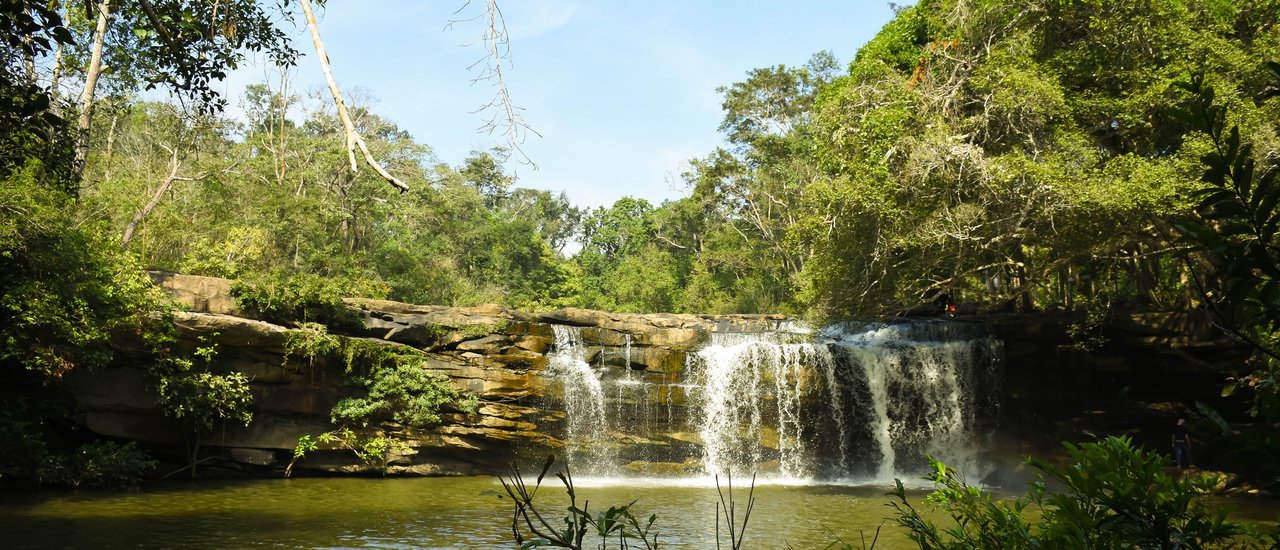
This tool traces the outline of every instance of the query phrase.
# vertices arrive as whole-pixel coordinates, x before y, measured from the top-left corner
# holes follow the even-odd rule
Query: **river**
[[[502,490],[494,477],[391,479],[311,478],[284,480],[201,481],[122,492],[89,491],[8,495],[0,499],[0,528],[6,548],[349,548],[511,548],[509,500],[485,492]],[[747,548],[820,548],[840,538],[859,547],[859,532],[865,533],[869,544],[878,526],[885,524],[876,549],[912,548],[900,530],[885,519],[890,513],[884,487],[763,485],[755,488],[755,506],[747,527]],[[649,484],[639,487],[583,481],[578,490],[593,511],[638,500],[633,509],[638,517],[656,515],[662,548],[715,548],[715,486]],[[556,479],[556,485],[544,486],[539,495],[550,513],[565,496]],[[746,487],[735,486],[739,513],[746,507]]]
[[[349,548],[421,548],[444,549],[512,548],[509,500],[488,492],[502,490],[494,477],[387,479],[319,478],[174,483],[133,491],[84,491],[5,495],[0,498],[0,546],[11,549],[86,548],[180,548],[189,549],[288,548],[340,549]],[[884,486],[800,485],[763,485],[755,488],[755,506],[747,527],[745,548],[823,548],[839,539],[861,549],[861,535],[869,544],[882,524],[876,550],[914,549],[902,530],[887,519],[892,513]],[[715,549],[715,487],[681,482],[632,484],[581,480],[578,492],[595,512],[636,500],[633,510],[642,519],[655,514],[662,549]],[[1280,506],[1274,501],[1235,501],[1237,518],[1274,521]],[[552,519],[565,495],[555,479],[544,487],[537,500],[547,505],[543,510]],[[740,515],[746,504],[746,486],[735,486],[736,504]],[[924,492],[911,492],[912,499],[923,500]]]

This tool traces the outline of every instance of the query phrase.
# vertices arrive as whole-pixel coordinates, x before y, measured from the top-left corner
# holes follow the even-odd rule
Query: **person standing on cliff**
[[[1186,467],[1191,467],[1192,463],[1191,452],[1192,441],[1188,433],[1186,426],[1186,422],[1184,418],[1179,418],[1176,426],[1172,435],[1172,444],[1174,452],[1174,461],[1178,468],[1182,469]]]

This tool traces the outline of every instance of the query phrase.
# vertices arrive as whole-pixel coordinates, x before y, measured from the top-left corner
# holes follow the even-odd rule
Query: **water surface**
[[[122,492],[87,491],[0,496],[0,547],[12,549],[43,548],[324,548],[432,548],[437,549],[512,548],[510,500],[491,494],[502,490],[494,477],[389,479],[315,478],[280,480],[204,481]],[[886,519],[892,512],[884,486],[762,485],[755,488],[756,503],[747,530],[746,549],[822,548],[839,539],[861,549],[861,535],[869,542],[883,524],[876,550],[915,549],[899,528]],[[716,488],[706,480],[598,480],[578,479],[579,494],[594,512],[637,499],[632,511],[641,518],[657,513],[661,549],[714,549]],[[1274,521],[1280,514],[1280,503],[1235,499],[1239,519]],[[549,518],[563,517],[564,490],[550,478],[536,498]],[[734,480],[738,514],[746,508],[746,482]],[[915,502],[923,501],[924,491],[911,492]]]
[[[202,482],[125,492],[44,493],[31,495],[7,495],[0,499],[0,530],[5,548],[511,548],[509,500],[485,492],[502,490],[493,477],[466,478],[376,479],[327,478]],[[821,548],[840,537],[857,545],[860,529],[870,538],[889,512],[881,487],[765,485],[755,488],[756,502],[747,531],[748,548]],[[716,487],[681,484],[634,486],[615,482],[604,484],[583,480],[578,490],[593,511],[638,500],[633,509],[640,518],[656,513],[662,548],[714,548]],[[549,516],[563,516],[564,491],[559,485],[546,485],[538,495]],[[911,548],[895,527],[885,524],[878,549]],[[746,487],[735,487],[739,514],[746,506]]]

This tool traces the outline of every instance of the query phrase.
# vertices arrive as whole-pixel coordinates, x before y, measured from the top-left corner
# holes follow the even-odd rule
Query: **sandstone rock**
[[[89,371],[81,369],[74,370],[64,378],[69,391],[75,396],[81,407],[94,411],[142,412],[154,414],[157,410],[155,393],[151,392],[143,370],[129,368],[115,368]]]
[[[686,350],[663,347],[645,347],[637,350],[633,349],[633,360],[644,365],[647,370],[668,373],[679,373],[684,371],[687,355]]]
[[[215,357],[215,363],[220,370],[239,372],[245,375],[251,382],[261,384],[289,384],[303,381],[306,376],[305,372],[313,369],[306,367],[286,367],[283,355],[263,352],[249,348],[223,348]]]
[[[130,439],[146,443],[171,444],[182,444],[182,433],[176,423],[159,415],[158,411],[148,412],[130,412],[90,409],[85,412],[86,427],[91,431],[102,436]]]
[[[525,336],[516,342],[515,346],[521,349],[529,351],[538,354],[545,354],[552,344],[552,339],[538,336]]]
[[[270,323],[222,314],[183,312],[174,312],[174,323],[182,333],[208,337],[217,334],[216,340],[217,345],[247,348],[254,348],[260,351],[281,354],[285,353],[286,335],[289,329]]]
[[[670,462],[632,461],[622,466],[622,470],[635,475],[645,477],[678,477],[702,473],[702,461],[691,457],[681,462]]]
[[[269,466],[275,464],[277,459],[275,452],[269,450],[242,448],[231,448],[230,452],[232,459],[239,463],[260,466]]]
[[[545,355],[516,348],[505,353],[490,355],[487,358],[498,363],[501,368],[524,371],[531,370],[541,370],[545,368],[547,364],[547,359]]]
[[[405,466],[391,466],[386,469],[386,473],[390,475],[406,475],[430,477],[459,476],[470,476],[480,474],[475,465],[457,460],[424,463]]]
[[[243,316],[244,312],[240,310],[230,292],[232,281],[217,278],[153,271],[148,273],[154,283],[167,291],[174,300],[195,312]]]
[[[509,344],[509,340],[503,335],[492,334],[481,338],[463,341],[457,344],[456,349],[466,351],[470,351],[488,355],[497,354],[504,345]]]

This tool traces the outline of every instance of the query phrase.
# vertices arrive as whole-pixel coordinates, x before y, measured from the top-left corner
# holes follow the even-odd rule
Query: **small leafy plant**
[[[1209,475],[1193,475],[1177,478],[1165,473],[1169,457],[1135,447],[1127,437],[1111,437],[1095,442],[1065,446],[1074,463],[1063,470],[1033,459],[1027,462],[1041,474],[1026,495],[1010,500],[998,500],[967,484],[957,471],[931,458],[932,471],[928,478],[936,488],[926,499],[949,515],[953,523],[950,527],[940,527],[923,516],[910,502],[899,479],[890,505],[898,512],[895,521],[907,530],[909,538],[923,550],[944,550],[986,548],[1024,549],[1039,548],[1226,548],[1263,546],[1264,535],[1253,532],[1249,526],[1227,520],[1225,512],[1214,507],[1208,497],[1219,480]],[[1029,508],[1040,511],[1038,519],[1027,519]],[[1061,485],[1061,490],[1050,490],[1047,481]],[[1279,540],[1274,533],[1267,536],[1273,543]]]
[[[549,547],[582,550],[589,548],[607,548],[656,550],[659,546],[659,532],[655,525],[658,516],[654,513],[645,519],[637,518],[632,509],[636,501],[592,514],[588,500],[579,501],[568,464],[554,475],[562,482],[569,500],[568,514],[560,519],[561,527],[544,515],[534,500],[542,482],[555,464],[554,455],[548,456],[532,487],[528,483],[517,465],[513,465],[509,476],[499,477],[506,495],[513,503],[511,530],[513,539],[521,549]],[[727,492],[722,489],[717,475],[716,484],[719,500],[716,504],[716,548],[720,549],[723,541],[721,526],[723,522],[728,547],[734,550],[742,549],[745,533],[755,501],[754,496],[755,477],[753,476],[746,507],[739,523],[731,476]],[[502,494],[495,491],[484,492],[502,498]]]

